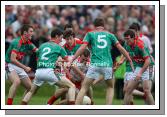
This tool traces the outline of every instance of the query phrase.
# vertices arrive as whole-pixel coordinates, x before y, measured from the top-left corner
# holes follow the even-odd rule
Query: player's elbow
[[[11,63],[15,63],[16,62],[16,58],[12,57],[10,59]]]
[[[150,58],[148,58],[144,61],[149,65],[150,63]]]

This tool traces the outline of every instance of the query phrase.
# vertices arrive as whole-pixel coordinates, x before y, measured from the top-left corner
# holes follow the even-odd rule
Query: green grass
[[[47,84],[44,84],[32,98],[30,102],[28,103],[31,105],[45,105],[47,104],[47,100],[54,94],[55,88],[54,86],[51,86]],[[94,101],[96,105],[104,105],[105,103],[105,92],[106,94],[105,88],[106,88],[104,84],[102,83],[103,84],[99,84],[93,87],[94,95]],[[16,96],[15,96],[13,104],[15,105],[19,105],[21,103],[23,92],[24,94],[24,89],[21,85],[17,91]],[[133,100],[136,105],[143,105],[144,103],[144,101],[142,99],[138,98]],[[5,92],[6,98],[5,102],[6,102],[9,89],[10,84],[11,85],[9,81],[6,81],[6,88]],[[115,98],[114,97],[113,104],[114,105],[121,105],[123,102],[123,100],[119,100]]]
[[[45,97],[39,96],[33,96],[30,102],[29,101],[29,105],[46,105],[47,103],[48,98],[49,100],[49,96],[43,96]],[[105,103],[105,99],[103,98],[95,98],[94,102],[95,100],[95,105],[104,105]],[[15,105],[19,105],[21,102],[22,97],[20,96],[16,96],[14,99],[13,105],[14,104]],[[113,101],[113,105],[122,105],[123,101],[123,100],[114,99]],[[135,99],[135,105],[143,105],[144,104],[143,100],[139,99]],[[55,103],[56,105],[56,102]]]

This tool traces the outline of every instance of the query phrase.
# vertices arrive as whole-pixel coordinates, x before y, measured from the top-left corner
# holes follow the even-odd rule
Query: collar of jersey
[[[77,44],[83,44],[83,41],[79,40],[81,39],[75,38],[74,37],[75,40],[72,46],[70,46],[67,44],[65,44],[65,47],[70,50],[72,50],[76,45]]]
[[[143,34],[141,32],[137,37],[136,35],[136,39],[138,39],[142,38]]]
[[[55,40],[51,39],[50,42],[54,42],[54,43],[58,44]]]
[[[133,45],[130,46],[133,50],[134,48],[135,47],[137,43],[138,38],[137,36],[134,40],[134,41]]]
[[[21,38],[19,41],[19,45],[21,46],[23,44],[31,44],[31,42],[28,38],[28,41],[25,41],[24,37],[22,35]]]
[[[76,45],[76,40],[74,40],[74,42],[72,46],[71,46],[67,44],[65,44],[65,46],[68,50],[72,50]]]

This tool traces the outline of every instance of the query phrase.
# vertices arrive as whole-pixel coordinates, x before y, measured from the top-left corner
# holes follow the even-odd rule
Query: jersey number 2
[[[98,35],[98,40],[97,38],[98,43],[102,42],[104,44],[102,45],[97,45],[97,47],[102,49],[106,47],[107,45],[107,41],[103,38],[106,38],[106,35]]]
[[[43,49],[44,54],[43,52],[42,57],[43,60],[48,60],[50,58],[46,57],[45,56],[50,53],[51,49],[48,47],[47,47]]]

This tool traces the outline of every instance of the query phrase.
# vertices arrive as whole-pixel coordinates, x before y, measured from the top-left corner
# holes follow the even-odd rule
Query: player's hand
[[[138,73],[135,79],[137,81],[139,81],[141,78],[142,74],[140,73]]]
[[[67,67],[70,68],[73,62],[73,59],[69,59],[69,61],[67,63]]]
[[[5,70],[8,70],[8,65],[5,61]]]
[[[26,67],[25,70],[28,74],[31,70],[31,68],[30,67]]]
[[[115,72],[118,67],[116,65],[113,69],[113,72]]]

